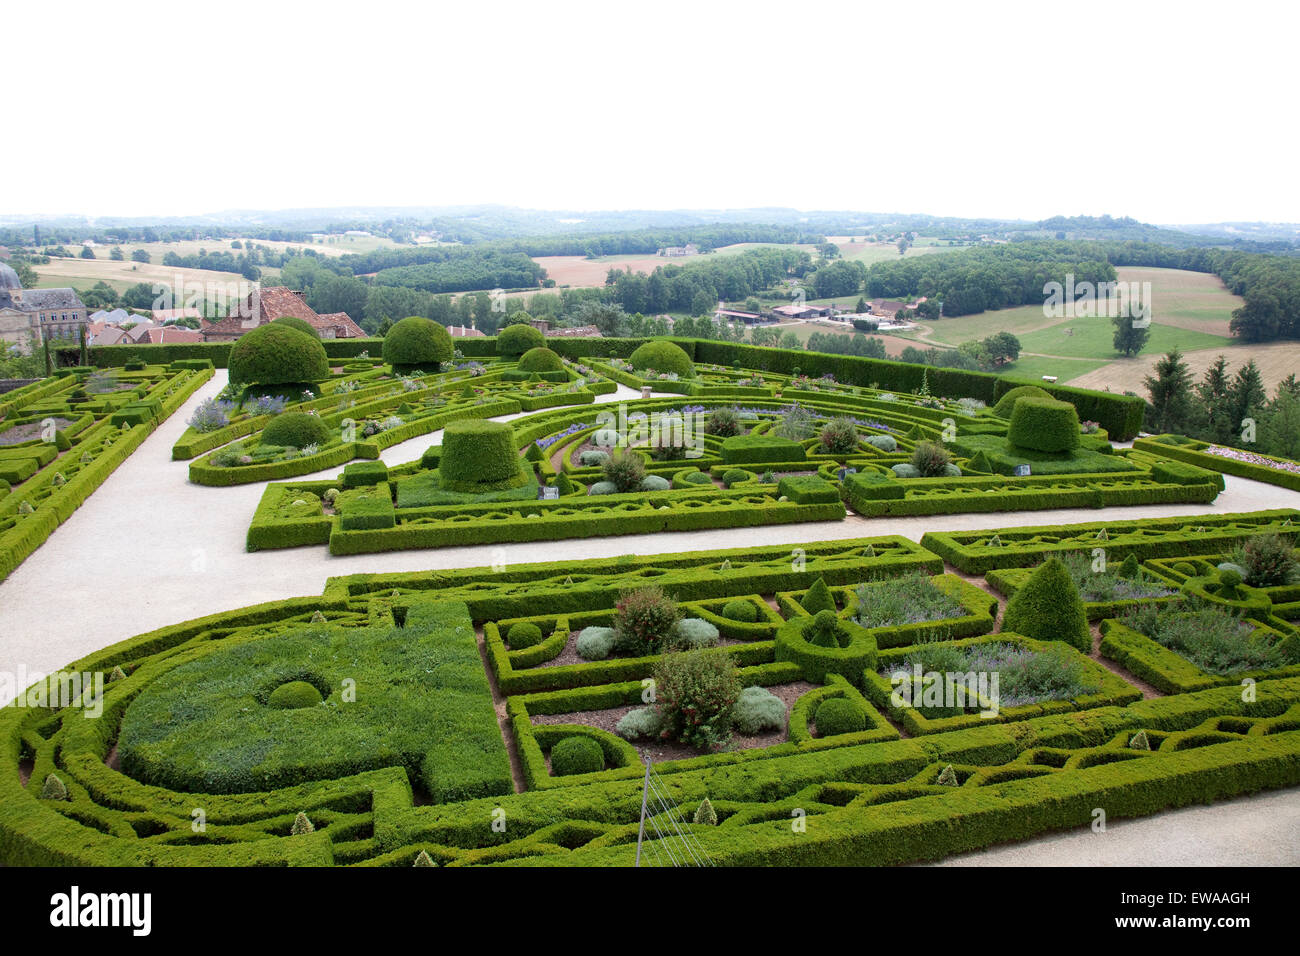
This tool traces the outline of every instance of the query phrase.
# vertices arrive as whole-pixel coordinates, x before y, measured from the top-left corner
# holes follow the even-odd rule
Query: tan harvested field
[[[172,287],[181,284],[180,295],[189,295],[194,283],[201,284],[204,289],[225,290],[226,296],[238,294],[238,289],[247,289],[247,282],[239,274],[207,270],[167,267],[160,264],[146,264],[104,259],[88,260],[78,259],[53,259],[47,264],[34,266],[38,276],[38,288],[70,286],[86,289],[102,280],[119,292],[141,282],[152,284],[159,283]]]
[[[395,243],[386,238],[372,236],[366,237],[332,236],[325,242],[291,242],[254,239],[228,239],[184,240],[172,242],[139,243],[131,242],[117,244],[128,258],[136,249],[142,249],[150,255],[153,264],[160,264],[167,253],[172,252],[182,256],[196,255],[205,249],[207,253],[230,252],[237,255],[242,251],[231,247],[233,241],[269,248],[279,253],[291,248],[300,250],[311,249],[322,256],[341,256],[347,254],[370,252],[380,248],[396,247]],[[97,257],[107,260],[113,243],[94,246]]]
[[[1271,392],[1281,380],[1294,373],[1300,375],[1300,342],[1265,344],[1234,344],[1219,348],[1205,349],[1185,353],[1184,358],[1197,381],[1221,353],[1226,357],[1233,372],[1253,357],[1260,369],[1266,388]],[[1146,397],[1146,391],[1143,382],[1161,356],[1155,353],[1145,354],[1135,359],[1117,360],[1101,368],[1070,380],[1068,385],[1117,392],[1130,390]]]
[[[547,277],[555,280],[557,286],[567,286],[577,288],[604,286],[608,271],[612,268],[623,270],[630,268],[634,272],[651,272],[658,266],[668,263],[678,263],[697,261],[700,257],[667,258],[654,256],[634,257],[608,257],[597,260],[589,260],[581,256],[546,256],[533,258],[546,272]]]

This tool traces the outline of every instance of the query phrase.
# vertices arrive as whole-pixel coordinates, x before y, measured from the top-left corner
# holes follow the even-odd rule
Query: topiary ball
[[[321,341],[286,324],[272,322],[251,330],[239,338],[232,346],[228,361],[230,382],[240,385],[306,384],[324,380],[330,376],[329,361]]]
[[[618,488],[613,482],[605,481],[600,481],[592,484],[588,489],[588,495],[601,495],[614,494],[618,492]]]
[[[516,650],[534,646],[542,641],[543,637],[541,629],[536,624],[528,622],[521,622],[511,626],[506,637],[511,649]]]
[[[521,371],[532,372],[547,372],[562,371],[564,366],[559,355],[549,348],[543,347],[537,347],[529,350],[520,357],[518,367]]]
[[[332,434],[330,427],[317,416],[301,412],[287,412],[274,417],[266,426],[262,433],[261,444],[284,446],[300,449],[311,444],[323,444],[329,440]]]
[[[563,739],[552,748],[551,755],[551,771],[553,776],[564,776],[595,772],[604,769],[604,753],[599,743],[588,737],[575,735]]]
[[[1049,453],[1063,453],[1072,451],[1080,445],[1080,426],[1077,411],[1073,405],[1052,399],[1029,398],[1018,399],[1012,411],[1008,433],[1008,440],[1012,446]]]
[[[613,650],[615,640],[615,633],[613,628],[596,626],[590,626],[585,628],[578,634],[575,647],[579,656],[585,660],[605,660]]]
[[[477,419],[466,419],[448,423],[444,428],[439,465],[439,474],[443,487],[454,490],[458,487],[482,483],[494,484],[516,482],[522,484],[526,480],[513,431],[509,424]]]
[[[297,330],[309,335],[319,340],[320,336],[318,330],[305,320],[294,316],[285,315],[272,320],[273,323],[277,323]]]
[[[323,697],[319,689],[309,682],[296,680],[279,685],[270,695],[267,702],[270,707],[276,709],[296,709],[314,706],[322,703]]]
[[[823,700],[815,712],[815,722],[819,737],[827,737],[847,733],[866,731],[866,718],[862,710],[851,701],[845,698],[836,697]]]
[[[752,602],[743,600],[731,600],[726,603],[722,610],[722,616],[730,620],[739,622],[754,623],[758,621],[758,609]]]
[[[429,366],[452,361],[454,348],[450,335],[444,326],[428,318],[413,316],[402,319],[394,324],[385,335],[382,348],[383,362],[396,367]]]
[[[501,330],[498,334],[496,342],[496,348],[498,355],[509,357],[521,356],[531,350],[544,346],[544,335],[536,328],[527,324],[512,324]]]
[[[644,491],[658,492],[670,490],[671,484],[669,480],[661,476],[653,475],[649,475],[640,482],[640,489]]]
[[[650,369],[660,373],[674,373],[683,379],[694,376],[694,364],[684,349],[672,342],[664,340],[652,340],[641,345],[629,356],[629,362],[635,370],[642,371]]]
[[[716,645],[720,637],[720,633],[717,627],[711,623],[701,618],[684,618],[677,623],[672,638],[672,643],[675,648],[697,649]]]

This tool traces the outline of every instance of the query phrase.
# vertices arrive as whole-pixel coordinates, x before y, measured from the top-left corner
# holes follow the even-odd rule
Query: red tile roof
[[[285,316],[300,318],[322,332],[333,330],[335,338],[365,337],[365,332],[345,313],[335,313],[323,316],[317,314],[303,299],[301,294],[285,287],[259,287],[235,305],[228,316],[203,328],[202,335],[205,341],[237,339],[251,329]]]

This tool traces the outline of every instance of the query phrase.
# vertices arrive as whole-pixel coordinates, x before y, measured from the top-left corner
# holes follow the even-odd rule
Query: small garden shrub
[[[672,342],[661,340],[654,340],[643,344],[633,351],[629,358],[632,368],[638,371],[652,370],[661,373],[673,373],[682,378],[688,378],[694,376],[694,364],[684,349]]]
[[[542,630],[536,624],[529,622],[521,622],[510,627],[507,636],[507,642],[512,650],[522,649],[534,646],[543,640]]]
[[[820,435],[820,451],[827,454],[838,455],[847,455],[858,450],[859,438],[856,426],[852,419],[845,417],[837,417],[828,422],[822,429]]]
[[[605,495],[618,493],[618,488],[613,482],[605,481],[598,481],[589,486],[588,491],[588,495]]]
[[[918,665],[923,672],[951,674],[998,673],[998,703],[1001,709],[1050,700],[1066,700],[1097,692],[1099,686],[1086,674],[1084,662],[1080,658],[1062,650],[1035,651],[1017,644],[998,642],[979,642],[964,646],[942,643],[920,645],[904,657],[902,664],[883,670],[882,674],[913,672]],[[935,715],[952,715],[962,712],[962,707],[935,708]],[[967,699],[965,710],[978,710],[981,705],[979,701]]]
[[[836,603],[823,578],[818,578],[807,591],[799,603],[810,615],[814,615],[824,610],[836,611]]]
[[[615,451],[601,466],[604,480],[614,485],[618,492],[626,493],[638,490],[646,477],[645,462],[641,455],[634,451],[621,449]]]
[[[847,647],[849,640],[849,633],[833,610],[823,610],[814,615],[803,627],[802,632],[804,639],[809,643],[817,647],[832,648]]]
[[[560,356],[551,349],[544,347],[537,347],[529,350],[520,357],[518,364],[519,370],[527,372],[554,372],[563,371],[564,367]]]
[[[1284,665],[1286,660],[1279,646],[1254,636],[1254,625],[1221,608],[1212,606],[1193,607],[1177,612],[1151,605],[1138,605],[1131,609],[1120,619],[1121,623],[1184,657],[1207,673],[1223,676]]]
[[[497,353],[504,357],[514,357],[521,356],[532,349],[544,347],[544,336],[539,330],[528,324],[517,323],[507,326],[498,333],[496,344]]]
[[[850,700],[842,697],[834,697],[821,701],[815,713],[815,722],[818,734],[822,738],[848,733],[866,731],[866,714]]]
[[[333,434],[329,426],[317,416],[301,412],[287,412],[272,419],[263,430],[260,441],[262,445],[284,446],[300,449],[312,444],[322,445],[329,441]]]
[[[606,627],[590,626],[580,631],[577,637],[575,647],[579,656],[585,660],[603,660],[609,657],[615,645],[615,632],[613,628]]]
[[[598,742],[586,736],[575,735],[563,739],[552,748],[551,755],[551,771],[553,776],[565,776],[596,772],[604,769],[604,752]]]
[[[740,680],[732,657],[719,648],[667,654],[655,665],[653,675],[656,691],[656,704],[663,721],[661,736],[703,749],[718,749],[730,739],[733,709],[741,691]]]
[[[1251,536],[1234,556],[1234,561],[1244,567],[1244,582],[1253,587],[1269,587],[1294,583],[1299,575],[1292,543],[1286,538],[1277,534]]]
[[[616,731],[618,735],[628,740],[635,740],[659,737],[663,728],[663,719],[656,707],[648,706],[632,709],[619,720],[616,725]]]
[[[704,430],[706,434],[724,438],[731,437],[741,434],[744,429],[737,411],[734,407],[720,407],[711,411],[706,419]]]
[[[1154,581],[1146,581],[1138,576],[1130,576],[1125,574],[1123,565],[1128,564],[1127,557],[1118,571],[1108,569],[1100,573],[1093,570],[1092,559],[1087,552],[1063,555],[1061,560],[1084,601],[1097,603],[1169,596],[1177,593],[1175,589]],[[1188,576],[1196,576],[1195,568],[1188,565]],[[1136,563],[1136,555],[1129,554],[1130,558]]]
[[[743,469],[728,469],[722,476],[723,483],[729,488],[738,483],[743,482],[754,476],[751,473]]]
[[[1060,558],[1052,557],[1037,567],[1026,583],[1009,599],[1001,629],[1044,641],[1057,640],[1065,641],[1086,654],[1092,650],[1092,638],[1079,590]]]
[[[315,706],[322,702],[323,698],[319,689],[310,682],[299,680],[285,683],[275,688],[268,698],[268,706],[280,709],[295,709]]]
[[[718,822],[716,811],[708,798],[705,797],[693,815],[692,824],[699,826],[716,826]]]
[[[651,585],[624,593],[616,604],[614,628],[617,648],[638,655],[657,653],[676,628],[682,614],[676,604],[660,587]]]
[[[449,332],[443,325],[428,318],[412,316],[402,319],[394,324],[384,336],[382,354],[384,362],[396,368],[407,368],[419,366],[432,366],[452,361],[454,348]]]
[[[892,453],[897,451],[897,441],[892,435],[871,435],[864,439],[865,443],[883,452]]]
[[[602,465],[609,460],[609,452],[590,449],[580,453],[579,458],[580,465],[589,467]]]
[[[1007,437],[1011,445],[1036,451],[1051,453],[1069,453],[1080,446],[1080,426],[1077,411],[1073,405],[1052,399],[1022,398],[1017,401],[1012,411]]]
[[[674,649],[696,649],[714,646],[718,643],[720,635],[718,628],[708,621],[698,618],[683,618],[676,626],[673,633],[671,642]]]
[[[751,601],[743,600],[730,600],[724,605],[721,616],[729,620],[748,623],[755,623],[758,619],[758,609]]]
[[[767,731],[783,730],[786,724],[786,706],[782,700],[764,688],[755,685],[742,690],[736,701],[733,711],[733,725],[740,733],[752,736]]]
[[[658,492],[670,490],[671,486],[671,482],[667,479],[661,476],[655,475],[648,475],[640,482],[639,489],[643,491],[654,492]]]
[[[801,405],[795,404],[784,410],[780,421],[770,429],[768,434],[791,441],[802,441],[812,436],[815,425],[815,417],[809,409]]]
[[[910,463],[917,473],[917,477],[927,478],[942,477],[951,463],[951,456],[948,450],[941,444],[930,441],[919,441],[915,447],[911,456]]]

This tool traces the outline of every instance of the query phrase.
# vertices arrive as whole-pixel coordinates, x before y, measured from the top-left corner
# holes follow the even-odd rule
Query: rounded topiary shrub
[[[267,702],[270,707],[277,709],[296,709],[314,706],[321,703],[323,699],[321,692],[312,684],[306,681],[296,680],[279,685],[270,695]]]
[[[819,737],[827,737],[847,733],[860,732],[866,730],[866,717],[862,710],[847,698],[837,697],[822,701],[815,713],[815,722]]]
[[[549,348],[543,347],[537,347],[529,350],[520,357],[518,366],[521,371],[532,372],[551,372],[563,370],[563,364],[559,355]]]
[[[329,361],[321,341],[286,324],[272,322],[249,331],[239,338],[231,348],[228,364],[230,382],[242,385],[308,384],[324,380],[330,376]]]
[[[294,316],[285,315],[272,320],[273,324],[280,324],[303,332],[317,339],[321,339],[318,330],[305,320]]]
[[[1049,453],[1063,453],[1072,451],[1080,445],[1080,425],[1077,412],[1073,405],[1052,399],[1022,398],[1016,402],[1011,414],[1008,436],[1009,443],[1017,447]]]
[[[1016,403],[1019,399],[1028,397],[1043,399],[1052,399],[1051,394],[1038,386],[1026,385],[1013,388],[1004,394],[995,405],[993,410],[995,415],[1001,418],[1009,419]]]
[[[507,642],[512,650],[522,649],[534,646],[543,640],[542,630],[536,624],[528,622],[521,622],[510,627],[507,636]]]
[[[450,335],[444,326],[428,318],[413,316],[400,320],[389,329],[383,340],[382,355],[384,362],[396,367],[430,366],[452,361],[454,348]]]
[[[633,351],[629,359],[633,368],[638,371],[651,370],[661,373],[674,373],[683,378],[691,377],[694,373],[694,365],[688,354],[679,346],[672,342],[661,340],[654,340],[643,344]]]
[[[528,324],[512,324],[501,330],[498,334],[496,344],[497,353],[502,356],[511,357],[521,356],[533,349],[542,347],[545,341],[544,336],[539,330]]]
[[[749,623],[755,623],[758,619],[758,609],[751,601],[741,600],[731,600],[726,603],[722,610],[722,616],[733,621]]]
[[[599,743],[588,737],[575,735],[563,739],[551,749],[551,771],[553,776],[564,776],[595,772],[604,769],[604,753]]]
[[[523,484],[526,480],[512,429],[509,424],[476,419],[449,422],[444,429],[439,467],[439,475],[442,487],[454,490],[459,485],[489,484],[498,485]]]
[[[751,686],[744,689],[737,699],[733,709],[733,722],[736,729],[744,734],[752,735],[784,728],[787,714],[786,705],[776,696],[762,687]]]
[[[693,649],[713,646],[717,644],[720,637],[720,633],[717,627],[711,623],[700,618],[683,618],[677,624],[672,636],[672,646],[677,649]]]
[[[612,627],[589,626],[581,631],[577,637],[575,647],[579,656],[585,660],[605,660],[613,650],[615,640],[615,633]]]
[[[646,491],[657,492],[670,490],[671,484],[669,480],[657,475],[649,475],[644,478],[640,484],[640,490]]]
[[[261,439],[261,444],[291,447],[300,449],[312,444],[323,444],[329,440],[332,434],[330,427],[317,416],[302,412],[286,412],[272,418],[263,431]]]

